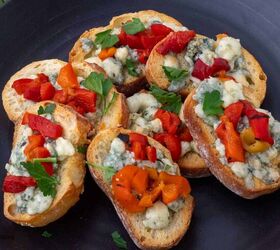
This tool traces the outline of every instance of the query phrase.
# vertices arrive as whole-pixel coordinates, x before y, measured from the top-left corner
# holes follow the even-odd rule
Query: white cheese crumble
[[[61,161],[68,157],[68,156],[72,156],[75,152],[75,149],[71,142],[69,140],[62,138],[64,137],[60,137],[56,139],[55,144],[55,150],[58,156],[58,159]]]
[[[164,66],[176,68],[179,68],[179,62],[177,58],[175,58],[177,57],[171,54],[167,54],[166,56],[165,54],[164,61]]]
[[[132,96],[128,98],[127,97],[127,102],[129,110],[132,113],[136,113],[145,109],[149,107],[160,107],[160,103],[158,102],[154,96],[148,93],[137,93]]]
[[[223,107],[225,108],[231,104],[243,99],[244,99],[242,83],[238,83],[232,80],[230,80],[225,82],[224,81],[224,86],[222,96],[223,103]]]
[[[170,217],[169,211],[167,206],[160,201],[157,201],[154,205],[146,210],[145,214],[145,218],[143,221],[144,226],[148,228],[155,229],[162,229],[168,226],[169,222],[169,215]]]
[[[216,56],[216,54],[212,51],[208,49],[204,49],[200,55],[199,54],[199,59],[204,63],[209,66],[212,66],[213,62],[214,64],[214,59]]]
[[[129,54],[127,47],[121,47],[117,49],[114,56],[116,59],[122,62],[122,64],[125,64],[127,58]]]

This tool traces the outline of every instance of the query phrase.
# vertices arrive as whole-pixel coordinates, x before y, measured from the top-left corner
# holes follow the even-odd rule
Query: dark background
[[[226,32],[230,35],[240,38],[244,47],[254,54],[261,63],[268,76],[267,96],[263,107],[270,109],[276,118],[280,119],[279,103],[280,93],[279,77],[280,65],[280,36],[279,23],[280,1],[276,0],[263,1],[259,0],[240,0],[231,1],[221,0],[203,1],[191,0],[187,1],[179,0],[160,1],[146,0],[112,1],[104,0],[100,1],[64,0],[57,1],[37,0],[11,0],[0,9],[0,82],[2,87],[12,74],[30,62],[50,58],[57,58],[67,60],[68,54],[75,41],[84,30],[102,25],[106,25],[112,16],[134,11],[146,9],[152,9],[164,12],[178,19],[188,27],[196,30],[200,33],[213,37],[216,33]],[[280,249],[280,192],[251,201],[245,200],[235,195],[222,186],[218,181],[211,177],[198,180],[191,180],[193,195],[196,200],[196,207],[191,225],[186,235],[176,249]],[[114,230],[118,230],[128,243],[129,249],[136,249],[123,227],[112,206],[88,174],[85,185],[85,191],[77,205],[68,212],[64,217],[44,228],[24,228],[7,220],[0,213],[0,249],[116,249],[110,235]],[[0,117],[0,143],[1,183],[5,174],[4,165],[8,160],[10,153],[13,130],[13,125],[7,118],[1,104]],[[48,240],[40,235],[45,229],[54,235]],[[2,192],[0,199],[2,208]]]

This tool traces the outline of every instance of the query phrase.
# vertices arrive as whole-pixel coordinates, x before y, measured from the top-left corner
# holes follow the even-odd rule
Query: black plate
[[[266,100],[263,106],[271,110],[276,118],[280,119],[279,101],[280,97],[279,71],[280,67],[280,38],[279,21],[280,2],[276,0],[265,1],[259,0],[246,0],[227,1],[223,0],[201,1],[195,0],[185,1],[181,0],[159,1],[143,0],[115,1],[103,0],[93,1],[63,0],[59,1],[35,0],[12,0],[0,10],[0,80],[2,88],[10,75],[25,65],[35,60],[50,58],[57,58],[67,60],[68,53],[79,35],[85,30],[95,26],[106,25],[112,16],[128,12],[146,9],[153,9],[167,13],[181,21],[187,26],[196,30],[200,33],[213,37],[217,33],[226,32],[241,39],[243,45],[253,53],[259,60],[268,76],[268,87]],[[240,198],[229,191],[211,176],[210,178],[191,180],[194,196],[196,200],[196,207],[191,225],[186,235],[176,249],[279,249],[280,243],[280,197],[279,192],[251,201]],[[77,205],[73,208],[61,219],[44,228],[31,229],[19,226],[5,219],[1,213],[0,230],[0,249],[116,249],[111,239],[110,235],[114,230],[118,230],[128,242],[129,249],[136,249],[123,227],[115,212],[113,207],[88,174],[86,180],[85,191]],[[5,174],[4,166],[9,157],[11,146],[13,130],[13,124],[9,121],[1,105],[0,117],[1,121],[0,127],[1,167],[1,181]],[[54,235],[48,239],[44,238],[40,235],[45,229]],[[2,208],[2,191],[0,199]]]

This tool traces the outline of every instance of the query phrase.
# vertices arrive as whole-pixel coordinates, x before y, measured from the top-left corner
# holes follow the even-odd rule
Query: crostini
[[[180,96],[158,88],[158,87],[154,85],[150,87],[150,91],[142,91],[127,98],[127,104],[129,111],[129,116],[128,129],[145,134],[152,137],[166,147],[170,151],[173,161],[177,162],[183,175],[189,177],[195,178],[209,176],[210,173],[204,161],[199,155],[196,146],[188,129],[180,119],[179,114],[182,104],[181,98]]]
[[[118,90],[128,95],[137,92],[145,86],[145,65],[152,48],[172,31],[186,30],[180,22],[165,14],[149,10],[132,13],[128,13],[112,18],[108,26],[90,29],[82,34],[73,47],[69,55],[69,62],[85,62],[96,64],[101,67],[116,85]]]
[[[280,188],[280,123],[274,119],[268,111],[256,108],[249,102],[245,98],[242,91],[243,85],[232,80],[228,80],[222,83],[217,78],[211,78],[204,80],[202,84],[188,96],[184,104],[183,112],[187,125],[201,155],[205,160],[212,174],[228,188],[235,193],[245,198],[250,199],[255,198],[261,195],[270,193]]]
[[[190,194],[191,189],[188,182],[184,177],[180,176],[180,172],[177,164],[173,162],[169,151],[156,141],[149,137],[129,130],[121,129],[102,130],[93,140],[89,146],[87,153],[87,159],[91,174],[96,182],[112,202],[124,226],[137,246],[142,249],[167,249],[176,245],[180,240],[188,229],[191,219],[194,203],[193,198]]]
[[[86,172],[85,167],[83,150],[84,145],[88,143],[87,135],[91,127],[88,121],[68,107],[63,105],[51,102],[40,102],[27,109],[23,116],[16,123],[12,150],[9,162],[5,166],[7,173],[3,183],[4,199],[4,213],[5,217],[14,222],[24,226],[39,227],[44,226],[62,217],[72,206],[76,204],[83,189],[84,177]]]
[[[225,34],[218,34],[216,41],[210,38],[197,34],[194,30],[185,31],[171,33],[154,47],[146,64],[146,77],[149,83],[157,84],[160,88],[179,93],[186,97],[192,89],[198,86],[205,78],[214,77],[223,78],[225,74],[231,77],[243,85],[245,97],[258,108],[261,104],[266,94],[266,82],[267,78],[260,65],[253,55],[241,46],[239,38],[238,40]]]
[[[122,115],[126,113],[127,108],[125,102],[125,98],[123,94],[117,92],[112,83],[98,68],[85,62],[72,64],[55,59],[50,59],[31,63],[13,75],[7,83],[2,94],[3,104],[9,118],[15,122],[25,110],[36,103],[41,101],[52,100],[58,103],[64,104],[69,106],[89,120],[93,126],[93,130],[112,127],[125,126],[128,118]]]

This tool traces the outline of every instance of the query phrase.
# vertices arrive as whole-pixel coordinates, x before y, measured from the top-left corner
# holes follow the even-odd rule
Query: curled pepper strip
[[[246,151],[250,153],[258,153],[266,151],[270,146],[270,145],[268,142],[257,140],[253,131],[252,128],[246,128],[248,129],[244,129],[241,133],[240,136],[242,143],[243,146]]]

